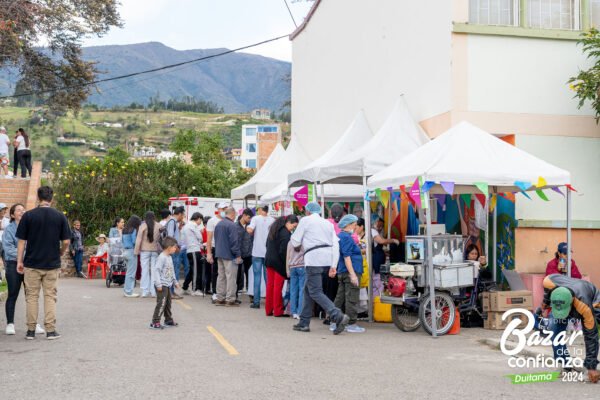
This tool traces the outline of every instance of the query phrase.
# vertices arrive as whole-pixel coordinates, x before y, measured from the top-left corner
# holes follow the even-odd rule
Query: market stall
[[[433,254],[432,237],[431,201],[436,202],[437,196],[456,195],[468,197],[473,196],[495,215],[495,204],[498,196],[506,193],[522,195],[531,198],[526,192],[535,192],[540,199],[548,201],[547,190],[549,189],[566,197],[567,211],[568,274],[570,275],[571,217],[571,180],[569,172],[554,166],[466,122],[461,122],[432,141],[424,145],[389,167],[373,175],[367,182],[368,190],[366,198],[370,197],[377,190],[390,190],[398,191],[415,203],[426,215],[426,253]],[[430,301],[432,334],[437,337],[437,319],[441,314],[441,310],[436,309],[436,301]],[[434,279],[428,279],[428,295],[430,299],[436,299]],[[430,277],[434,277],[434,267],[432,257],[427,257],[426,274]],[[494,253],[492,259],[494,275],[496,258]]]

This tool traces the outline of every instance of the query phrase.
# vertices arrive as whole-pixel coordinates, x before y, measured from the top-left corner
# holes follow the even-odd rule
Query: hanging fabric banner
[[[545,201],[549,201],[549,200],[545,194],[541,189],[538,189],[535,191],[540,198]]]
[[[454,186],[455,186],[454,182],[439,182],[446,193],[452,196],[454,191]]]
[[[475,182],[474,184],[477,188],[479,190],[486,196],[488,195],[488,183],[486,182]]]
[[[497,196],[496,194],[492,194],[491,196],[490,205],[490,212],[493,212],[497,204]]]
[[[565,196],[565,194],[561,191],[559,187],[552,187],[551,189],[556,192],[563,196],[564,198]]]
[[[303,206],[307,206],[306,205],[309,201],[308,202],[309,194],[308,185],[305,185],[299,189],[294,195],[295,200],[300,204]]]
[[[546,182],[545,178],[544,178],[540,176],[535,186],[538,188],[541,188],[546,186],[547,184],[547,180]]]
[[[571,191],[573,191],[577,192],[577,190],[573,188],[570,184],[566,184],[565,186]]]
[[[531,182],[519,181],[515,181],[514,184],[516,186],[523,192],[524,192],[529,189],[532,185]]]
[[[409,196],[416,205],[420,207],[421,205],[421,196],[420,191],[419,178],[416,178],[412,186],[410,191]]]
[[[423,193],[428,192],[435,184],[435,182],[431,181],[427,181],[422,185],[421,190]]]
[[[477,199],[482,206],[485,207],[486,202],[486,198],[487,196],[483,194],[475,194],[476,199]]]
[[[461,193],[460,198],[465,202],[466,206],[470,208],[471,200],[471,194],[462,194]]]
[[[434,194],[433,197],[436,198],[437,201],[440,206],[441,207],[443,208],[445,204],[446,200],[446,195],[444,194]]]

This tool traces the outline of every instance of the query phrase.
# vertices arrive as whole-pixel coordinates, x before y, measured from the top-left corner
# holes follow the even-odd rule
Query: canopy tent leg
[[[435,303],[435,285],[433,261],[433,247],[431,229],[432,225],[431,216],[431,207],[429,195],[429,192],[425,192],[425,200],[428,207],[427,210],[423,209],[426,215],[427,237],[427,251],[428,269],[427,278],[429,281],[429,289],[431,301],[430,300],[431,308],[431,313],[432,335],[435,339],[437,336],[437,319]]]
[[[497,213],[498,205],[497,202],[495,208],[494,206],[493,217],[493,230],[492,234],[493,238],[493,246],[492,250],[493,264],[492,263],[493,269],[493,276],[494,282],[497,282]]]
[[[572,239],[571,225],[572,211],[571,194],[571,190],[567,187],[565,187],[566,191],[567,211],[566,230],[567,228],[567,276],[572,277],[571,265],[572,259],[571,255]]]
[[[373,304],[374,297],[373,294],[373,282],[372,253],[371,223],[370,212],[370,206],[367,194],[367,178],[363,173],[363,191],[364,195],[363,212],[363,217],[365,221],[366,252],[367,265],[369,273],[368,294],[368,312],[369,322],[373,322],[374,309]]]
[[[323,183],[320,183],[319,186],[320,186],[321,202],[321,214],[322,218],[325,218],[325,200],[324,191],[324,187]]]

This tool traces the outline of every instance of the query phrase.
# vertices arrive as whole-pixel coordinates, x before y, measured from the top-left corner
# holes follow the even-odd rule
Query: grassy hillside
[[[76,116],[70,113],[63,116],[54,116],[41,109],[10,107],[0,107],[0,124],[6,127],[10,137],[14,136],[15,129],[22,127],[28,131],[31,137],[33,157],[37,160],[43,160],[46,167],[51,159],[71,159],[76,161],[92,156],[101,156],[105,153],[89,144],[93,141],[102,141],[107,149],[117,146],[125,148],[127,142],[131,143],[135,141],[144,146],[153,146],[160,150],[167,150],[177,131],[190,129],[213,132],[222,135],[224,147],[241,147],[241,125],[251,123],[262,123],[266,121],[254,121],[246,114],[204,114],[188,112],[148,111],[141,110],[123,111],[96,111],[85,109]],[[71,139],[86,139],[86,145],[57,145],[57,138],[62,136]],[[96,123],[122,124],[122,128],[85,125]],[[284,127],[284,131],[290,128]]]

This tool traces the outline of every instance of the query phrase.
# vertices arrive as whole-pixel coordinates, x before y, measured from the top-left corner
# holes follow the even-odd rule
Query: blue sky
[[[235,48],[267,39],[291,33],[295,28],[283,0],[121,0],[120,13],[125,25],[123,29],[114,29],[102,38],[92,38],[84,42],[84,46],[116,44],[127,44],[154,41],[161,42],[170,47],[181,50],[207,48]],[[245,51],[291,62],[291,42],[286,38],[272,43]],[[287,0],[298,25],[302,22],[313,2]]]

